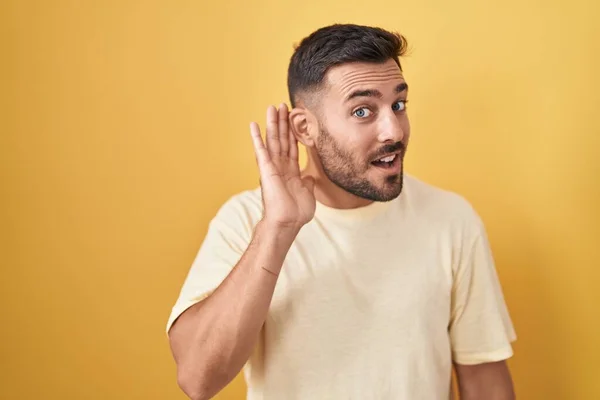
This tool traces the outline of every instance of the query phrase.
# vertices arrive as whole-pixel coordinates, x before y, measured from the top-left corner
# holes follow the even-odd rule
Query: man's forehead
[[[389,86],[389,90],[394,90],[397,84],[405,81],[399,67],[392,59],[384,63],[349,63],[334,67],[328,71],[327,80],[330,90],[344,97],[354,90],[359,89],[381,88],[384,89]]]

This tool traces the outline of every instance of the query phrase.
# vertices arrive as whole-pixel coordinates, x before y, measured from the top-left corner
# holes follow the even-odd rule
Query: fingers
[[[299,158],[298,143],[296,138],[294,135],[292,130],[290,129],[288,133],[289,149],[289,155],[290,159],[294,162],[298,162]]]
[[[283,103],[279,106],[278,113],[278,129],[280,145],[281,153],[282,156],[287,156],[288,154],[290,144],[289,140],[288,125],[288,110],[287,105]]]
[[[273,106],[269,106],[267,109],[266,120],[267,118],[266,129],[266,146],[270,155],[273,156],[278,156],[281,151],[279,133],[278,110]]]
[[[293,174],[299,174],[297,141],[291,133],[288,120],[289,114],[287,107],[283,102],[278,109],[271,105],[267,108],[266,135],[265,142],[263,142],[258,124],[252,122],[250,126],[257,162],[261,171],[261,175],[275,173],[284,174],[288,173]],[[292,167],[290,170],[289,163],[291,158]]]
[[[293,133],[291,129],[288,134],[289,146],[288,173],[291,175],[299,176],[300,172],[298,144],[297,140]]]
[[[250,129],[257,162],[261,173],[270,161],[269,153],[263,142],[258,124],[253,121],[250,125]]]

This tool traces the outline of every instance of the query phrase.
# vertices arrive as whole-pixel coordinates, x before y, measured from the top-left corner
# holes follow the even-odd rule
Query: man
[[[433,187],[405,173],[402,166],[411,133],[406,110],[408,88],[398,58],[405,54],[406,42],[403,36],[368,26],[334,25],[316,31],[301,42],[290,61],[288,83],[292,109],[268,107],[265,144],[255,122],[250,127],[261,180],[260,188],[237,194],[223,205],[212,221],[167,325],[181,389],[192,399],[210,399],[224,387],[244,368],[249,399],[328,399],[385,400],[448,399],[451,395],[451,373],[454,364],[462,399],[514,399],[513,388],[505,360],[512,355],[511,341],[516,338],[503,298],[482,221],[467,201],[458,195]],[[298,141],[307,148],[308,165],[302,172],[298,167]]]

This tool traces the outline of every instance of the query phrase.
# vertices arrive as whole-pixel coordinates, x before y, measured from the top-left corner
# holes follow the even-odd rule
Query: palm
[[[265,210],[265,217],[276,224],[295,226],[299,227],[310,221],[314,215],[316,203],[313,191],[312,181],[301,178],[298,160],[298,143],[288,127],[288,109],[283,105],[278,111],[272,106],[267,109],[267,120],[266,147],[263,142],[257,123],[251,123],[251,131],[260,174],[263,199]]]

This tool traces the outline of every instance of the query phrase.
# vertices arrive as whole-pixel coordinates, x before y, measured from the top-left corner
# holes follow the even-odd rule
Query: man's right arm
[[[286,255],[298,232],[296,229],[271,226],[264,220],[257,224],[252,240],[238,263],[214,292],[209,297],[189,308],[179,316],[169,332],[170,344],[177,366],[177,376],[180,387],[192,400],[210,399],[227,385],[239,372],[248,359],[258,339],[260,331],[265,321],[274,291],[278,275]]]
[[[286,256],[301,227],[313,218],[316,206],[313,178],[301,177],[298,160],[298,142],[288,127],[288,109],[283,103],[278,110],[271,106],[267,111],[266,145],[263,141],[257,124],[251,123],[251,132],[261,180],[261,189],[264,212],[262,220],[256,226],[250,243],[233,269],[209,297],[189,308],[181,314],[169,332],[171,347],[177,365],[179,385],[188,396],[195,400],[209,400],[236,376],[248,359],[257,341],[269,309],[278,276]],[[199,266],[206,269],[211,265]]]

